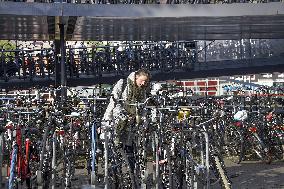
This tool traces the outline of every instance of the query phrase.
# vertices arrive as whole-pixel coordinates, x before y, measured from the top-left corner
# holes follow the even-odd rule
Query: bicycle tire
[[[13,189],[17,188],[16,173],[17,157],[18,149],[18,145],[16,144],[13,146],[12,155],[10,166],[10,171],[8,185],[8,189]]]
[[[47,123],[45,126],[45,129],[42,140],[42,147],[40,155],[39,169],[36,174],[37,176],[36,181],[39,189],[48,189],[49,187],[49,179],[50,173],[49,171],[50,165],[43,160],[47,160],[47,162],[49,158],[48,157],[49,153],[46,148],[46,147],[50,141],[48,140],[49,130],[49,126]],[[43,164],[46,163],[45,165]],[[48,179],[45,179],[46,178]]]
[[[282,160],[283,159],[283,155],[284,151],[281,141],[281,139],[279,137],[277,132],[276,131],[272,131],[272,134],[271,134],[273,138],[270,138],[270,152],[273,157],[279,160]]]
[[[227,148],[227,153],[230,160],[238,164],[244,159],[244,139],[242,134],[240,131],[240,130],[233,128],[229,128],[227,132],[226,130],[226,141],[225,141]]]
[[[267,147],[266,146],[257,133],[253,133],[252,137],[251,138],[252,149],[262,161],[268,164],[270,164],[272,161],[272,157],[269,151],[269,148]]]
[[[4,146],[4,133],[1,133],[0,136],[0,164],[1,168],[0,173],[0,185],[1,187],[3,180],[2,181],[3,171],[2,173],[3,168],[2,170],[3,164],[3,160],[4,148],[3,144]]]

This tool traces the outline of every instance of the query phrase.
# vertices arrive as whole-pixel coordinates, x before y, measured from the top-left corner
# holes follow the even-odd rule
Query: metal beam
[[[65,34],[65,28],[64,30],[65,25],[62,23],[59,24],[60,34],[60,43],[61,61],[60,63],[61,67],[60,72],[61,70],[61,102],[63,102],[65,101],[67,96],[66,83],[66,63],[65,59],[66,55],[65,38],[64,32]]]
[[[65,16],[77,16],[94,17],[117,18],[130,18],[134,19],[141,18],[159,18],[192,17],[218,17],[237,16],[235,17],[244,16],[257,16],[261,15],[265,16],[278,15],[284,14],[284,4],[279,2],[273,3],[243,3],[221,4],[154,4],[95,4],[91,5],[87,4],[63,4],[64,13],[62,14]]]
[[[221,4],[148,4],[84,4],[62,3],[37,3],[15,2],[0,2],[0,15],[18,15],[41,16],[82,16],[89,17],[132,18],[157,18],[162,17],[166,18],[183,17],[207,17],[248,16],[257,16],[261,15],[265,16],[278,15],[284,14],[284,4],[280,2],[262,3],[243,3]]]
[[[35,3],[17,2],[3,1],[1,2],[0,3],[0,15],[10,15],[33,16],[60,16],[62,13],[62,4],[50,3]]]

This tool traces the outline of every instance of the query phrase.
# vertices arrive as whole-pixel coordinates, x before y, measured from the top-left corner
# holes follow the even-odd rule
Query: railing
[[[66,63],[66,77],[71,78],[102,77],[109,74],[114,75],[126,75],[130,72],[138,69],[142,67],[147,69],[152,72],[160,72],[168,73],[178,71],[186,71],[197,70],[208,62],[208,65],[215,63],[218,67],[218,61],[231,60],[261,60],[258,58],[268,58],[283,54],[284,50],[284,40],[252,40],[245,39],[238,41],[229,40],[223,41],[189,41],[167,42],[144,42],[112,44],[107,44],[104,46],[88,46],[83,43],[75,48],[68,42],[65,59]],[[43,48],[32,50],[21,49],[11,50],[0,49],[0,80],[8,82],[9,80],[16,79],[31,81],[39,79],[55,79],[57,69],[60,74],[60,54],[56,55],[53,47],[51,48]],[[235,62],[234,67],[242,66],[240,65]],[[251,61],[243,61],[248,64]]]
[[[192,69],[193,65],[196,60],[195,52],[195,42],[170,42],[166,43],[145,43],[131,44],[117,46],[113,46],[79,47],[73,48],[68,46],[66,49],[66,74],[68,78],[76,78],[83,76],[101,77],[104,74],[108,74],[123,75],[127,73],[138,69],[142,67],[146,68],[151,71],[169,72],[178,69]],[[51,78],[55,77],[55,71],[61,69],[56,65],[59,65],[61,59],[60,55],[55,55],[54,49],[24,50],[5,50],[0,51],[0,76],[2,80],[7,81],[14,78],[33,80],[37,78]]]

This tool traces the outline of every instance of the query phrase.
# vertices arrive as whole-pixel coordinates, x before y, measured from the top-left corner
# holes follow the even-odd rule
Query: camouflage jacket
[[[136,88],[136,90],[134,85],[135,79],[135,72],[132,72],[127,78],[126,84],[123,90],[123,79],[121,79],[117,82],[113,88],[112,94],[112,98],[110,98],[110,101],[107,107],[104,115],[103,118],[104,121],[109,121],[114,120],[115,124],[118,120],[126,120],[128,115],[129,114],[133,114],[133,107],[131,108],[126,104],[131,103],[135,102],[133,101],[143,102],[146,98],[147,94],[149,90],[148,87],[144,88],[140,90]],[[139,94],[137,94],[137,89],[138,91]]]

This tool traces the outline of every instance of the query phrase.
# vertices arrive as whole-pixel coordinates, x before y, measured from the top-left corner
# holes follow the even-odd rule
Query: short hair
[[[150,81],[151,76],[150,72],[147,70],[143,68],[142,68],[137,71],[135,73],[136,76],[146,76]]]

